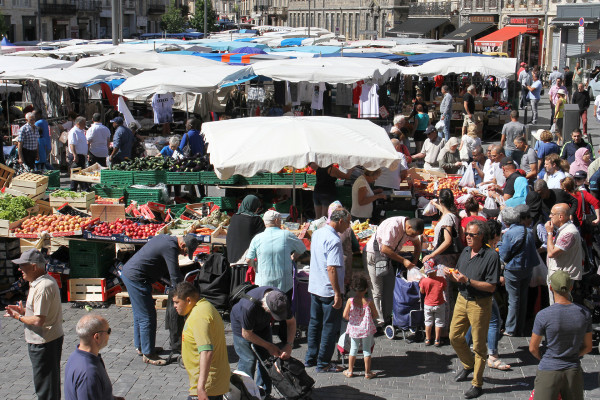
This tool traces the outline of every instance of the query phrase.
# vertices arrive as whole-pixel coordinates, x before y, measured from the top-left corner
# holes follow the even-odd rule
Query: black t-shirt
[[[237,336],[242,337],[242,328],[246,330],[250,330],[264,340],[271,341],[271,325],[272,315],[263,309],[262,304],[258,304],[247,299],[243,298],[232,308],[230,317],[232,333]],[[247,294],[257,300],[261,301],[266,293],[273,290],[280,290],[269,286],[264,286],[250,290]],[[291,304],[288,304],[288,319],[292,318]]]
[[[235,263],[242,257],[248,248],[253,237],[259,233],[263,232],[265,228],[264,222],[260,216],[256,215],[234,214],[231,218],[229,227],[227,231],[226,241],[227,251],[227,256],[229,263]]]
[[[517,178],[522,176],[519,172],[515,172],[509,176],[506,180],[506,182],[503,190],[503,194],[507,194],[511,196],[513,196],[515,192],[514,189],[514,184]]]
[[[500,274],[500,259],[498,253],[494,250],[485,245],[475,256],[471,258],[471,248],[467,246],[463,250],[457,262],[457,267],[460,272],[472,280],[486,282],[494,285],[498,285]],[[458,284],[459,292],[467,299],[475,297],[488,297],[493,295],[493,293],[481,291],[465,284]]]
[[[335,196],[337,194],[336,185],[336,180],[338,179],[330,175],[331,168],[334,166],[330,166],[323,168],[318,168],[316,171],[316,183],[314,188],[314,192],[318,193],[327,194]]]
[[[469,93],[466,93],[463,97],[463,101],[467,102],[467,110],[469,114],[473,114],[475,111],[475,103],[474,96]]]
[[[564,82],[566,87],[569,88],[572,86],[574,73],[573,71],[569,70],[569,71],[564,73],[565,82],[564,80]]]

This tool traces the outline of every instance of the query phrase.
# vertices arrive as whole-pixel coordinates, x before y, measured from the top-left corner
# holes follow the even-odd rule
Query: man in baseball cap
[[[23,253],[19,258],[12,260],[23,274],[23,278],[29,282],[29,291],[26,306],[21,302],[17,305],[7,305],[5,317],[16,319],[25,326],[25,339],[28,344],[28,350],[33,369],[33,376],[34,386],[39,399],[61,399],[60,362],[61,358],[64,333],[62,327],[63,319],[60,292],[56,280],[48,275],[45,268],[46,261],[40,250],[32,249]]]
[[[135,140],[133,132],[129,128],[124,125],[124,119],[118,115],[110,121],[112,124],[115,131],[113,139],[113,150],[110,156],[111,162],[115,164],[119,163],[127,159],[131,158],[133,146]]]

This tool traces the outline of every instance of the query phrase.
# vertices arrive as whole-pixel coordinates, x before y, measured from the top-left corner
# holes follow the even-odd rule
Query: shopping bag
[[[432,216],[437,214],[437,209],[430,201],[423,211],[423,215],[426,216]]]
[[[456,199],[456,203],[459,204],[465,204],[468,199],[473,196],[470,194],[464,194]]]
[[[474,187],[475,185],[473,166],[470,164],[466,167],[466,170],[459,182],[459,186],[462,187]]]
[[[462,145],[459,151],[459,153],[461,161],[469,161],[469,154],[468,147],[467,143],[462,143]]]
[[[554,134],[555,133],[557,132],[557,128],[556,123],[554,123],[551,125],[550,132]]]
[[[498,206],[495,200],[492,198],[488,196],[485,201],[484,206],[485,209],[488,209],[493,210],[498,208]]]
[[[546,265],[543,261],[537,252],[538,263],[533,269],[531,279],[529,285],[531,287],[535,287],[545,285],[543,286],[547,286],[548,269]]]
[[[418,282],[423,278],[426,276],[417,268],[411,268],[407,273],[407,281],[410,282]]]

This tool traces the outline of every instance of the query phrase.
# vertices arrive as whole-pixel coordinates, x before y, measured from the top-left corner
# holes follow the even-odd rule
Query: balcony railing
[[[67,16],[76,15],[77,10],[77,6],[74,0],[70,0],[59,4],[55,3],[42,2],[40,5],[40,13],[43,15],[62,15]]]
[[[462,0],[462,5],[463,9],[468,10],[475,9],[479,11],[484,10],[492,10],[496,11],[499,9],[499,5],[500,1],[498,0]]]
[[[459,6],[459,1],[448,1],[444,2],[438,2],[416,3],[409,3],[409,15],[434,16],[447,16],[458,10]]]
[[[79,0],[77,3],[77,9],[81,11],[89,11],[93,12],[100,11],[102,7],[102,2],[99,0]]]
[[[165,6],[164,2],[158,2],[154,2],[148,3],[148,14],[158,15],[159,14],[164,14],[166,10],[166,6]]]

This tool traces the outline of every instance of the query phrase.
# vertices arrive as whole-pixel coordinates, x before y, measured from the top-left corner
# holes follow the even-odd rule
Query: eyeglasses
[[[465,232],[465,236],[470,237],[475,237],[479,236],[479,233],[471,233],[467,232],[466,234]]]
[[[112,330],[111,329],[109,326],[108,330],[97,331],[96,333],[100,333],[104,332],[108,334],[109,335],[110,335]]]

